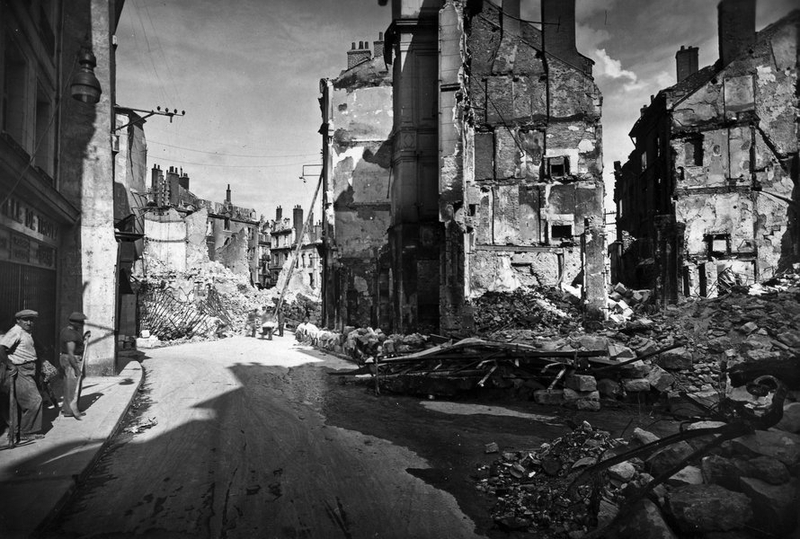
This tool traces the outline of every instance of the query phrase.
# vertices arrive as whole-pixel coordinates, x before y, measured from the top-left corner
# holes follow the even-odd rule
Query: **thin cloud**
[[[620,61],[610,57],[604,49],[598,49],[594,51],[593,55],[596,60],[597,76],[599,79],[606,78],[618,81],[623,91],[630,92],[640,90],[647,84],[639,80],[636,74],[632,71],[624,69]]]

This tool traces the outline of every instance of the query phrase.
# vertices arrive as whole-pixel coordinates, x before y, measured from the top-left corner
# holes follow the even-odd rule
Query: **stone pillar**
[[[62,261],[59,283],[60,295],[60,323],[64,325],[71,311],[83,311],[88,317],[86,327],[92,334],[86,360],[87,373],[91,375],[116,375],[116,313],[118,249],[114,231],[112,129],[114,118],[114,53],[111,41],[111,29],[115,18],[113,4],[105,0],[76,0],[65,13],[64,26],[63,77],[69,77],[74,73],[73,64],[82,45],[90,45],[97,60],[95,74],[103,89],[99,102],[93,105],[75,101],[66,93],[62,98],[60,169],[58,175],[59,189],[65,197],[81,211],[80,222],[64,236],[62,248],[65,257]]]
[[[605,230],[602,223],[598,224],[586,218],[581,244],[583,257],[583,298],[587,319],[604,319],[607,305],[607,287],[605,269]]]

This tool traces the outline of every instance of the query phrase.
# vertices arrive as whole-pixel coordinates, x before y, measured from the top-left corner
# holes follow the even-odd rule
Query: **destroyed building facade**
[[[730,286],[769,279],[798,260],[798,151],[797,52],[799,11],[795,11],[755,33],[755,0],[724,0],[718,4],[719,61],[698,71],[698,48],[684,46],[676,53],[678,82],[654,96],[629,133],[636,146],[625,163],[615,163],[615,191],[618,237],[611,247],[612,279],[637,288],[652,288],[663,303],[689,296],[712,296]]]
[[[542,0],[543,31],[520,19],[520,0],[504,0],[502,9],[490,1],[439,1],[393,0],[393,21],[386,33],[385,52],[393,67],[394,128],[392,137],[391,218],[389,233],[393,330],[452,333],[472,327],[472,300],[489,291],[511,290],[524,285],[549,287],[564,284],[579,285],[586,310],[600,317],[605,298],[601,109],[602,97],[592,77],[592,61],[575,50],[575,1]]]
[[[225,201],[220,203],[199,198],[190,191],[190,179],[187,173],[175,167],[169,167],[165,173],[158,165],[154,165],[151,172],[150,205],[144,219],[144,254],[139,273],[144,276],[172,271],[183,273],[208,261],[218,262],[236,274],[247,276],[253,284],[259,281],[259,232],[260,222],[254,209],[237,206],[232,203],[230,183],[227,187]]]
[[[323,291],[322,324],[328,327],[360,326],[390,327],[391,313],[389,287],[388,229],[390,222],[389,186],[391,177],[392,73],[385,63],[383,51],[383,35],[379,34],[371,49],[369,42],[353,43],[347,54],[347,68],[334,79],[324,79],[320,81],[323,143],[323,247]]]
[[[320,253],[321,239],[321,224],[313,224],[314,217],[312,212],[304,222],[304,211],[300,205],[295,205],[291,218],[284,218],[281,205],[276,208],[276,217],[270,227],[270,263],[269,268],[272,284],[281,289],[285,287],[288,278],[294,288],[305,288],[315,295],[319,295],[322,285],[322,269]]]

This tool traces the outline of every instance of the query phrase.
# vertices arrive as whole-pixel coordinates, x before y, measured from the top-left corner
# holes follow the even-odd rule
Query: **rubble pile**
[[[499,528],[529,532],[538,538],[614,537],[620,539],[637,539],[645,536],[671,539],[681,537],[721,538],[794,537],[798,530],[797,501],[800,491],[800,403],[794,402],[785,406],[784,419],[772,430],[759,430],[729,440],[691,460],[690,455],[710,442],[714,435],[696,436],[688,435],[662,448],[626,459],[627,452],[660,440],[655,434],[636,428],[629,440],[611,438],[608,433],[595,430],[586,422],[574,431],[530,451],[506,451],[490,466],[482,466],[478,469],[476,489],[498,498],[491,514]],[[591,467],[614,455],[623,460],[594,474]],[[676,466],[681,469],[660,484],[651,485],[655,477]],[[689,425],[687,433],[722,424],[702,422]],[[650,484],[649,495],[632,504],[634,497]],[[487,452],[498,451],[496,444],[489,444]],[[577,481],[582,471],[589,480]]]
[[[548,334],[567,333],[576,330],[580,324],[581,316],[578,307],[579,298],[557,289],[549,288],[539,288],[535,289],[519,288],[511,292],[487,292],[473,302],[475,331],[479,336],[501,331],[519,329],[538,334],[544,332]]]
[[[623,441],[611,437],[610,433],[594,429],[588,422],[584,422],[579,428],[533,450],[506,451],[490,466],[480,466],[477,471],[477,490],[498,498],[492,510],[492,516],[499,528],[506,530],[526,531],[541,539],[579,537],[597,525],[596,500],[592,500],[590,489],[582,489],[580,499],[572,499],[568,493],[569,486],[580,471],[596,463],[606,451],[622,445]],[[498,451],[495,444],[488,444],[486,452]]]

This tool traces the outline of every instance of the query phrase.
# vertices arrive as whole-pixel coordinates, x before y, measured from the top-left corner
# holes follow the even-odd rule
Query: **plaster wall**
[[[149,275],[170,272],[184,273],[187,268],[187,230],[183,218],[174,208],[170,208],[159,214],[150,213],[145,214],[145,245],[143,254],[144,274]]]

